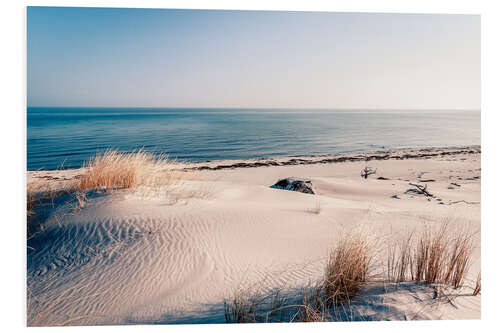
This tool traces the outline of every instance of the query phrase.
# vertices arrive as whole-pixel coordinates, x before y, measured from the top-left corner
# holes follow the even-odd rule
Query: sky
[[[338,13],[329,12],[229,11],[55,7],[27,7],[27,106],[239,108],[441,109],[480,110],[480,15]]]

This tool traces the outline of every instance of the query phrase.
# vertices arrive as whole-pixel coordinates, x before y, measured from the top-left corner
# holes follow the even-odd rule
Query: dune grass
[[[398,241],[391,243],[388,248],[387,265],[387,278],[389,282],[397,282],[410,281],[423,282],[430,285],[436,283],[444,284],[452,286],[456,289],[462,287],[470,266],[474,244],[472,231],[466,229],[453,231],[447,221],[437,229],[426,228],[423,232],[417,235],[413,232],[409,233]]]
[[[288,299],[282,294],[280,289],[276,289],[268,291],[253,290],[241,290],[235,293],[232,299],[224,301],[225,320],[229,323],[247,323],[270,322],[282,322],[284,319],[284,309],[288,309]]]
[[[326,267],[324,282],[324,290],[327,305],[340,305],[347,302],[359,292],[362,286],[367,281],[371,260],[372,262],[371,246],[366,235],[360,234],[346,235],[333,250],[330,254]]]
[[[314,322],[327,321],[330,317],[327,309],[322,299],[321,288],[304,288],[302,296],[296,294],[291,300],[287,297],[278,289],[267,292],[261,291],[236,293],[233,299],[224,301],[224,306],[225,318],[227,323],[262,323],[285,322]]]
[[[56,207],[59,198],[74,192],[73,188],[69,186],[65,186],[58,188],[52,188],[50,184],[42,185],[34,183],[28,183],[26,191],[27,231],[27,236],[28,240],[41,231],[41,225],[48,212],[52,209]]]
[[[414,275],[417,282],[423,281],[428,284],[441,281],[445,272],[446,268],[447,250],[449,243],[447,236],[447,226],[445,223],[437,232],[433,233],[427,230],[422,234],[418,241],[416,252],[414,256],[415,265],[414,266],[415,275]]]
[[[243,323],[256,322],[257,313],[256,315],[257,309],[256,304],[254,299],[250,298],[246,298],[241,295],[236,295],[232,300],[224,302],[225,318],[227,323]]]
[[[85,192],[92,190],[102,190],[111,191],[121,189],[132,189],[149,193],[162,190],[176,184],[181,180],[187,180],[194,177],[194,172],[183,171],[182,164],[170,159],[165,155],[156,155],[141,149],[130,153],[108,150],[89,159],[82,167],[86,171],[74,181],[57,190],[50,189],[48,184],[46,189],[41,188],[33,183],[27,184],[27,213],[28,219],[36,214],[36,208],[41,204],[54,199],[64,194],[74,193],[80,208],[85,200]],[[188,197],[195,197],[198,188],[184,195]],[[199,196],[207,196],[204,194]]]
[[[42,205],[48,203],[53,205],[56,198],[68,193],[72,191],[72,189],[67,187],[58,188],[56,189],[51,187],[50,184],[42,185],[36,184],[32,182],[27,184],[26,193],[27,201],[26,199],[27,209],[27,216],[31,217],[37,214],[36,209]]]
[[[328,307],[324,299],[324,290],[322,284],[318,284],[310,288],[305,288],[303,294],[302,302],[296,309],[295,313],[291,319],[291,321],[304,322],[324,322],[333,319],[328,309]]]
[[[458,288],[462,286],[470,266],[471,259],[472,255],[473,245],[472,235],[462,232],[455,235],[455,237],[450,241],[447,262],[447,268],[443,280],[444,283],[451,284],[454,288]]]
[[[158,186],[170,184],[178,179],[182,171],[173,169],[176,165],[175,161],[170,160],[166,155],[159,155],[157,156],[142,149],[131,153],[126,153],[115,150],[108,150],[90,159],[84,166],[87,170],[78,180],[76,186],[79,190],[98,189],[105,189],[110,190],[134,188],[143,185],[156,185]]]
[[[473,247],[473,234],[469,231],[464,230],[455,232],[451,231],[448,223],[445,223],[437,232],[433,234],[429,231],[424,232],[419,239],[417,249],[414,255],[414,266],[415,278],[416,282],[423,281],[427,284],[440,283],[451,285],[456,289],[462,286],[470,265]]]
[[[412,252],[412,241],[414,236],[413,231],[400,240],[396,240],[391,243],[388,248],[387,267],[387,278],[388,282],[394,282],[399,283],[408,280],[408,273],[413,271],[411,268],[413,263]],[[413,274],[411,274],[411,279],[413,279]]]
[[[325,267],[324,278],[310,287],[303,288],[302,296],[289,299],[281,296],[279,291],[266,297],[264,293],[252,292],[254,293],[242,292],[236,293],[233,298],[224,302],[224,306],[226,322],[231,323],[277,322],[315,322],[332,320],[335,316],[331,313],[341,308],[344,312],[350,305],[351,298],[356,296],[369,277],[370,266],[372,261],[371,245],[365,234],[358,233],[344,235],[337,246],[331,251]],[[275,314],[279,314],[279,320]]]
[[[32,182],[27,184],[26,202],[28,233],[28,239],[39,232],[50,209],[55,208],[55,204],[70,204],[73,213],[77,213],[86,206],[88,200],[87,195],[90,191],[109,192],[120,189],[132,189],[135,194],[144,197],[167,198],[170,203],[185,202],[192,198],[206,198],[210,196],[210,190],[197,185],[189,187],[179,186],[185,180],[197,180],[196,172],[183,170],[183,165],[169,158],[165,155],[155,155],[142,149],[130,153],[108,150],[91,158],[83,166],[84,173],[73,181],[61,185],[57,188],[51,188],[51,183]]]
[[[131,153],[119,152],[115,150],[109,150],[89,160],[84,166],[86,172],[76,181],[75,188],[81,191],[92,189],[112,191],[120,189],[131,189],[135,195],[145,198],[160,199],[168,200],[169,204],[184,203],[193,198],[206,199],[210,197],[212,190],[199,183],[195,184],[188,182],[194,180],[199,182],[200,178],[196,171],[187,169],[186,165],[170,159],[165,154],[156,155],[141,149]]]
[[[226,322],[231,323],[277,322],[305,322],[358,320],[353,318],[353,300],[362,293],[362,288],[369,283],[384,282],[418,282],[433,286],[434,293],[442,288],[459,288],[463,286],[469,269],[474,245],[473,239],[474,233],[466,229],[452,231],[447,221],[436,229],[427,229],[420,233],[412,231],[394,241],[389,240],[389,246],[387,260],[387,270],[385,279],[371,273],[376,263],[372,243],[367,234],[361,232],[343,235],[330,253],[326,261],[324,277],[313,287],[303,288],[303,297],[289,299],[282,296],[269,302],[270,296],[263,296],[265,293],[237,293],[233,299],[224,303]],[[473,295],[478,295],[481,291],[481,277],[479,273],[473,289]],[[278,317],[272,316],[279,313]]]

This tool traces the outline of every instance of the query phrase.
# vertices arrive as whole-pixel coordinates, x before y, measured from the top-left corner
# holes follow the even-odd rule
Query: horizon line
[[[319,107],[315,108],[309,107],[240,107],[200,107],[192,106],[194,107],[166,106],[37,106],[27,105],[26,108],[86,108],[93,109],[91,108],[110,109],[187,109],[204,109],[209,110],[213,109],[240,110],[313,110],[350,110],[355,111],[362,110],[360,111],[373,110],[400,111],[481,111],[481,108],[408,108],[375,108],[371,107],[363,108],[335,107]]]

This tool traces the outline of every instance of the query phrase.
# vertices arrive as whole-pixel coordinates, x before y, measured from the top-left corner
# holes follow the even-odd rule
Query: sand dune
[[[263,289],[280,288],[296,291],[322,276],[328,252],[343,232],[362,229],[370,235],[377,247],[380,274],[384,268],[382,263],[387,240],[399,237],[406,231],[435,226],[448,218],[456,228],[464,226],[480,231],[480,152],[448,154],[407,159],[384,159],[368,161],[369,165],[377,169],[377,174],[366,180],[358,176],[366,161],[201,170],[197,179],[183,181],[173,193],[157,196],[146,195],[148,190],[121,190],[106,194],[90,193],[84,207],[76,211],[69,205],[56,206],[46,221],[44,231],[29,241],[28,262],[28,325],[69,325],[202,322],[224,322],[223,300],[239,290],[258,286]],[[442,319],[472,319],[480,317],[480,296],[470,296],[471,290],[467,287],[454,291],[453,301],[439,303],[432,299],[432,288],[408,283],[396,288],[377,282],[367,286],[355,304],[356,318],[369,320]],[[268,188],[277,180],[289,176],[306,178],[312,181],[317,195],[312,195]],[[29,172],[28,181],[61,184],[79,173],[74,170],[69,171]],[[426,184],[435,197],[429,198],[409,192],[410,183]],[[476,247],[469,278],[473,280],[480,269],[480,250]],[[378,180],[379,175],[389,179]]]

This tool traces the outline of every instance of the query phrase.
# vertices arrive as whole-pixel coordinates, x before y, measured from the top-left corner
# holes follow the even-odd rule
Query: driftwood
[[[410,183],[408,184],[417,188],[415,189],[410,189],[406,191],[409,192],[413,192],[419,194],[423,194],[428,197],[433,197],[433,194],[429,193],[427,189],[427,184],[424,186],[417,184]]]
[[[471,202],[464,200],[458,200],[460,201],[455,201],[447,203],[449,205],[460,203],[471,204],[480,204],[480,202]]]
[[[361,170],[361,177],[365,179],[367,179],[369,175],[376,174],[376,169],[374,169],[368,166],[365,167],[365,168]]]

